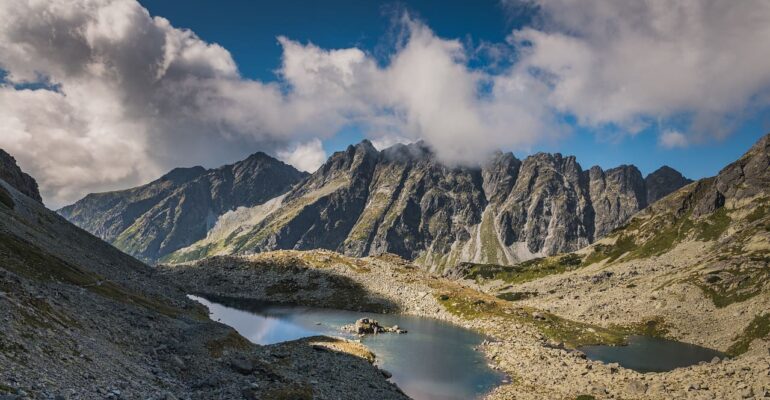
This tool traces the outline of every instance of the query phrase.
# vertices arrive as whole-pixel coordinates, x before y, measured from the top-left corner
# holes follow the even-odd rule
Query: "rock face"
[[[114,192],[91,194],[79,201],[58,211],[65,218],[139,259],[150,262],[204,238],[219,216],[238,207],[249,207],[260,204],[285,192],[293,185],[307,175],[263,153],[256,153],[245,160],[215,169],[207,170],[201,167],[177,168],[155,181],[136,188]]]
[[[647,192],[647,199],[650,204],[688,184],[694,182],[690,179],[687,179],[679,172],[667,166],[663,166],[649,175],[645,179],[645,184]]]
[[[404,334],[408,332],[402,329],[397,325],[390,327],[380,325],[378,321],[368,318],[360,318],[353,324],[343,326],[341,330],[360,335],[386,333],[393,333]]]
[[[389,252],[437,270],[463,261],[509,264],[539,256],[575,250],[585,246],[622,224],[634,213],[648,205],[645,181],[635,166],[623,166],[605,171],[596,166],[585,172],[574,158],[555,154],[538,153],[521,161],[510,153],[498,153],[478,168],[447,166],[438,161],[424,144],[397,145],[379,152],[367,140],[335,154],[315,173],[281,198],[279,207],[254,209],[248,223],[222,230],[217,240],[205,240],[171,254],[167,261],[186,261],[209,255],[257,252],[280,249],[326,249],[339,251],[352,256],[374,255]]]
[[[318,399],[356,398],[408,399],[371,364],[373,357],[365,359],[355,354],[370,354],[360,344],[329,338],[319,341],[312,338],[266,346],[253,345],[231,328],[208,319],[206,309],[189,299],[176,282],[72,224],[0,179],[0,191],[12,200],[13,207],[6,207],[0,195],[0,399],[57,399],[70,398],[93,399],[243,399],[309,398]],[[277,354],[281,355],[281,363],[269,362]],[[306,385],[311,378],[316,382],[311,388]]]
[[[42,204],[42,200],[37,183],[34,178],[22,171],[18,166],[15,159],[9,154],[0,148],[0,178],[20,192]]]

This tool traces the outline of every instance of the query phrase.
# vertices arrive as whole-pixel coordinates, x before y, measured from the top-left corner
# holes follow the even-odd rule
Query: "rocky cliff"
[[[63,208],[58,212],[70,221],[109,242],[124,251],[144,261],[151,261],[205,238],[207,233],[221,215],[239,207],[250,207],[264,202],[285,192],[307,175],[263,153],[257,153],[242,161],[215,169],[207,170],[201,167],[177,168],[157,180],[136,188],[114,192],[91,194],[72,205]]]
[[[34,178],[22,171],[17,164],[15,158],[0,148],[0,178],[20,192],[42,204],[42,199],[38,189],[38,185]]]
[[[585,172],[574,158],[555,154],[538,153],[521,161],[510,153],[499,153],[477,168],[448,166],[438,161],[430,149],[421,143],[397,145],[379,152],[367,140],[335,154],[315,173],[269,206],[259,205],[237,216],[229,216],[216,224],[206,239],[167,256],[165,261],[180,261],[200,258],[207,255],[256,252],[279,249],[331,249],[353,256],[373,255],[389,252],[437,269],[463,261],[509,264],[539,256],[575,250],[585,246],[624,223],[632,214],[647,206],[647,184],[635,166],[623,166],[605,171],[596,166]]]
[[[370,362],[373,357],[362,345],[338,339],[316,337],[267,346],[253,345],[233,329],[210,320],[206,309],[186,297],[186,293],[170,279],[72,224],[0,179],[0,399],[277,399],[281,398],[350,399],[376,398],[400,400],[408,398]],[[189,179],[192,171],[175,172],[169,179]]]
[[[667,166],[663,166],[649,175],[645,178],[645,184],[647,191],[647,199],[650,204],[662,198],[684,186],[693,182],[691,179],[686,178],[679,172]]]

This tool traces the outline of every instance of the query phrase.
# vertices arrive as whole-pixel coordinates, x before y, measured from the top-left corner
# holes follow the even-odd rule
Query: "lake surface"
[[[697,364],[702,361],[709,362],[715,357],[725,358],[725,354],[715,350],[687,343],[645,336],[630,336],[628,346],[611,346],[601,345],[581,347],[579,350],[586,354],[589,359],[601,361],[607,363],[617,363],[623,367],[641,372],[662,372]]]
[[[350,338],[355,337],[340,330],[343,325],[352,323],[359,318],[367,317],[375,319],[385,326],[397,325],[409,333],[402,334],[389,333],[365,336],[361,340],[376,356],[376,364],[394,375],[390,378],[409,396],[418,400],[455,400],[476,398],[502,383],[504,375],[489,368],[482,353],[472,349],[484,340],[483,336],[458,326],[434,319],[400,315],[391,315],[269,304],[246,300],[216,297],[204,298],[190,295],[189,297],[207,306],[213,319],[235,328],[242,336],[257,344],[270,344],[318,335],[325,335]]]

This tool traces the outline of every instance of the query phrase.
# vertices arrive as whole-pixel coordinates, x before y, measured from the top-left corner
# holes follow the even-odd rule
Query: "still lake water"
[[[622,367],[642,372],[662,372],[697,364],[702,361],[709,362],[715,357],[725,358],[725,354],[715,350],[687,343],[645,336],[630,336],[628,345],[622,346],[610,346],[602,345],[581,347],[579,350],[586,354],[589,359],[601,361],[607,363],[617,363]]]
[[[434,319],[400,315],[390,315],[294,306],[267,304],[252,301],[213,297],[209,299],[190,295],[189,297],[209,307],[211,318],[231,326],[243,336],[254,343],[265,345],[319,335],[353,338],[353,336],[340,330],[343,325],[352,323],[359,318],[367,317],[375,319],[385,326],[397,325],[409,333],[400,335],[391,333],[366,336],[360,340],[376,355],[376,364],[394,375],[390,378],[409,396],[418,400],[455,400],[476,398],[502,383],[504,375],[489,368],[482,353],[472,349],[484,340],[483,336],[458,326]]]

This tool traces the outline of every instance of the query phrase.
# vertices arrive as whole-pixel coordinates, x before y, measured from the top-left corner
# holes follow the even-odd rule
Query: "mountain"
[[[649,175],[645,178],[645,185],[647,189],[647,199],[650,204],[662,198],[684,186],[693,182],[691,179],[686,178],[679,172],[667,166],[663,166]]]
[[[150,262],[204,238],[219,216],[238,207],[249,207],[260,204],[285,192],[307,175],[261,152],[234,164],[208,170],[202,167],[176,168],[157,180],[136,188],[113,192],[90,194],[81,200],[57,211],[63,216],[76,225],[113,244],[120,249],[142,260]]]
[[[230,327],[209,320],[206,308],[188,299],[174,281],[76,226],[0,179],[0,399],[176,399],[195,399],[364,398],[407,399],[366,357],[373,357],[361,344],[330,338],[310,338],[267,346],[254,346]],[[171,178],[189,179],[192,171],[178,171]],[[308,379],[318,379],[311,388]]]
[[[636,166],[623,166],[605,171],[596,166],[585,172],[573,157],[541,153],[519,160],[510,153],[498,153],[478,168],[448,166],[440,162],[424,143],[399,144],[379,152],[366,140],[331,156],[321,168],[287,193],[265,204],[223,215],[206,238],[165,258],[171,262],[196,259],[210,255],[256,252],[279,249],[330,249],[352,256],[374,255],[388,252],[436,269],[463,261],[509,264],[539,256],[571,251],[586,246],[624,223],[630,216],[647,206],[647,184]],[[650,181],[651,190],[656,193],[664,191],[656,178]]]
[[[20,192],[42,204],[42,200],[37,183],[34,178],[22,171],[18,166],[15,159],[9,154],[0,148],[0,178]]]

